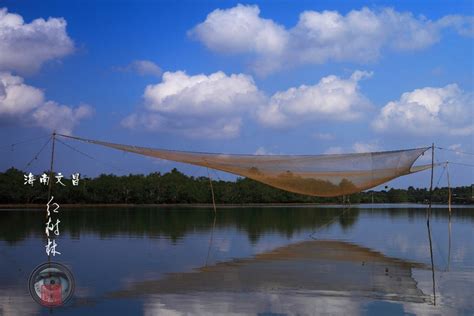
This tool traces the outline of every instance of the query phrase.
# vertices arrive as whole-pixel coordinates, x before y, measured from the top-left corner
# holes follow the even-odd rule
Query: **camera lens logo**
[[[36,302],[44,306],[51,307],[56,307],[64,304],[73,296],[74,290],[74,280],[72,274],[68,268],[61,264],[53,262],[48,262],[37,267],[32,273],[29,279],[29,288],[30,294]]]

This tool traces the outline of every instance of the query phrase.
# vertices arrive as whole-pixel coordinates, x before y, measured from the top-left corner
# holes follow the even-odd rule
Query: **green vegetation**
[[[184,206],[144,207],[85,207],[71,208],[61,207],[60,212],[61,224],[61,234],[69,235],[73,239],[79,239],[84,235],[96,234],[102,238],[108,238],[116,236],[137,236],[153,238],[165,237],[175,242],[190,234],[209,234],[213,228],[214,214],[212,207],[202,208],[188,208]],[[260,237],[270,233],[276,233],[290,238],[295,234],[305,231],[315,231],[333,226],[337,226],[344,230],[350,229],[359,219],[360,215],[377,217],[386,216],[395,219],[408,219],[423,222],[426,217],[426,207],[418,208],[357,208],[345,209],[338,207],[311,206],[299,207],[275,207],[218,208],[216,215],[215,229],[223,231],[230,231],[235,230],[246,233],[249,239],[253,243],[257,242]],[[4,223],[0,232],[0,239],[12,244],[33,236],[44,236],[45,214],[45,207],[41,206],[32,211],[16,210],[4,210],[0,212],[0,223]],[[455,208],[451,216],[458,222],[469,222],[474,224],[474,213],[472,208]],[[447,220],[449,214],[446,208],[434,208],[432,212],[433,217],[436,221]]]
[[[61,234],[69,234],[75,239],[79,239],[82,234],[96,233],[104,238],[120,235],[146,236],[158,238],[164,236],[176,241],[191,233],[207,233],[212,229],[214,214],[211,208],[196,209],[176,207],[168,207],[158,211],[155,207],[113,208],[91,208],[74,208],[74,210],[61,207]],[[220,209],[216,215],[216,229],[231,229],[246,232],[251,242],[256,242],[259,237],[269,232],[276,232],[289,238],[294,234],[304,230],[314,229],[327,225],[331,220],[334,225],[339,225],[344,229],[349,228],[358,220],[359,210],[355,209],[345,213],[339,208],[318,208],[317,213],[313,207],[301,208],[279,207],[276,213],[274,208],[261,207],[241,209],[231,208]],[[0,231],[0,240],[5,240],[12,243],[22,240],[28,236],[35,235],[39,236],[44,235],[44,208],[37,212],[17,211],[6,211],[0,212],[0,222],[7,223]]]
[[[55,200],[65,204],[99,204],[103,203],[118,204],[172,204],[211,203],[211,195],[208,177],[190,177],[174,169],[168,173],[151,173],[147,175],[136,175],[118,176],[110,174],[103,174],[95,178],[85,178],[81,179],[78,186],[73,186],[69,179],[66,186],[54,185],[54,192]],[[224,204],[269,203],[342,203],[342,197],[332,198],[313,197],[286,192],[246,178],[240,178],[235,181],[213,181],[216,203]],[[24,185],[24,172],[15,168],[11,168],[0,174],[0,204],[25,204],[36,203],[43,204],[47,198],[47,186],[40,184],[37,176],[34,186]],[[417,203],[426,203],[429,198],[429,192],[426,188],[418,189],[411,187],[407,189],[393,189],[378,191],[367,191],[348,196],[351,203],[400,203],[404,202]],[[472,186],[452,188],[453,204],[472,204]],[[433,203],[446,203],[448,196],[448,188],[435,188],[433,192]]]

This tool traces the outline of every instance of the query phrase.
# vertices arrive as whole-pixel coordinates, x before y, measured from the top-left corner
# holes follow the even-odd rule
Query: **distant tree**
[[[189,177],[176,169],[164,174],[155,172],[147,175],[142,174],[119,176],[111,174],[102,174],[95,178],[82,178],[77,186],[72,186],[68,181],[66,186],[53,185],[53,192],[56,200],[66,203],[111,203],[144,204],[181,203],[211,203],[211,192],[208,177]],[[236,181],[212,180],[216,202],[225,204],[266,203],[342,203],[342,197],[325,198],[303,195],[281,190],[247,178],[237,178]],[[24,185],[24,172],[11,167],[4,172],[0,172],[0,204],[17,204],[44,203],[47,198],[48,188],[37,181],[33,186]],[[350,203],[400,203],[404,202],[421,203],[426,203],[430,196],[429,191],[424,188],[415,188],[411,186],[406,189],[394,189],[378,191],[372,190],[345,196]],[[473,191],[472,186],[452,188],[453,203],[466,204],[473,203]],[[447,203],[448,188],[434,188],[433,193],[433,203]],[[339,186],[349,191],[352,185],[349,181],[342,181]],[[292,178],[291,174],[284,174],[288,178]]]

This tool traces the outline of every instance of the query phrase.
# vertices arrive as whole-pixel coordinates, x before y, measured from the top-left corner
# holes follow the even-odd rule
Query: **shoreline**
[[[388,206],[398,208],[424,208],[428,207],[428,204],[418,203],[380,203],[368,204],[364,203],[360,204],[352,204],[346,205],[334,203],[250,203],[246,204],[216,204],[216,208],[247,208],[256,207],[260,208],[269,207],[323,207],[329,208],[352,207],[358,208],[362,207],[375,208],[383,207],[385,208]],[[100,203],[98,204],[59,204],[63,208],[137,208],[198,208],[213,208],[213,203],[185,203],[163,204],[116,204]],[[0,204],[0,209],[26,209],[45,208],[45,203],[40,204],[34,203],[36,204]],[[474,204],[452,204],[451,208],[467,208],[474,207]],[[448,207],[448,204],[433,204],[433,208],[441,208]]]

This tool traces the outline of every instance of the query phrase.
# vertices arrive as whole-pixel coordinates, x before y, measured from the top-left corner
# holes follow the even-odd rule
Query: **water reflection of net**
[[[268,291],[286,293],[293,291],[333,296],[358,296],[409,302],[425,302],[430,300],[418,287],[411,273],[411,268],[427,268],[422,264],[387,257],[378,252],[349,243],[338,241],[306,241],[279,248],[273,251],[256,255],[254,258],[235,260],[201,268],[189,273],[173,273],[160,280],[136,282],[126,289],[112,293],[111,297],[131,297],[149,294],[186,294],[234,292],[257,292]],[[210,294],[204,294],[207,298]]]

